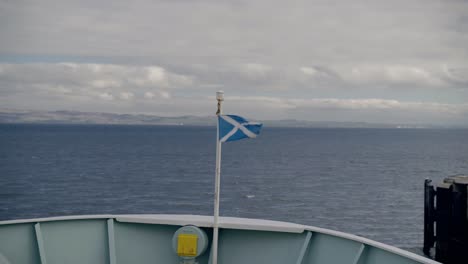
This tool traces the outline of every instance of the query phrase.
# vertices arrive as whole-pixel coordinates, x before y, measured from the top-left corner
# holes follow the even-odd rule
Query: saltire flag
[[[238,140],[245,138],[255,138],[259,134],[263,124],[256,122],[250,122],[242,117],[234,115],[218,115],[219,129],[219,136],[218,140],[221,142],[226,142]]]

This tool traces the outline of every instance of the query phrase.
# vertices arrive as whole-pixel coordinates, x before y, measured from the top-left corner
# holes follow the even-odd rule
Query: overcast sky
[[[225,112],[247,116],[257,120],[290,118],[317,121],[355,121],[401,123],[468,124],[468,1],[456,0],[308,1],[219,0],[113,1],[48,1],[0,0],[0,108],[23,110],[70,110],[121,113],[143,113],[167,116],[184,115],[213,116],[216,107],[215,92],[221,89],[226,93]]]

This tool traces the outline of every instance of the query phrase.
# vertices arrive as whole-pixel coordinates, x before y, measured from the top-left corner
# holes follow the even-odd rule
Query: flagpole
[[[219,117],[222,113],[222,108],[221,104],[224,99],[224,92],[219,90],[216,94],[216,98],[218,102],[216,116],[217,114],[217,127],[216,150],[216,161],[215,182],[215,186],[214,209],[214,215],[213,234],[212,257],[212,264],[217,264],[218,256],[218,242],[219,230],[218,226],[220,195],[220,181],[221,159],[221,143],[219,139]]]

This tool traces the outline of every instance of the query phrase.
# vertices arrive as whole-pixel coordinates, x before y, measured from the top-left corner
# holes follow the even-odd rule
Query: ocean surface
[[[392,129],[341,129],[275,128],[265,127],[258,139],[223,143],[221,193],[221,215],[279,220],[323,227],[355,234],[414,251],[422,247],[423,233],[423,182],[426,177],[437,183],[447,176],[457,174],[468,174],[468,130]],[[75,125],[0,125],[0,220],[84,214],[136,214],[148,213],[212,215],[215,163],[215,127]]]

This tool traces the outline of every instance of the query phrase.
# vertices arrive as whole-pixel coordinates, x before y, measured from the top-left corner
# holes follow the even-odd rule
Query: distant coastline
[[[91,125],[95,124],[110,125],[159,125],[182,126],[215,126],[216,124],[214,117],[204,116],[193,116],[189,115],[185,116],[166,117],[146,114],[123,114],[96,112],[66,111],[64,110],[56,111],[8,110],[0,110],[0,124],[62,124]],[[284,120],[260,120],[265,126],[272,127],[292,127],[315,128],[389,128],[402,129],[461,128],[468,128],[468,126],[447,126],[428,124],[397,124],[353,122],[315,121],[288,119]]]

